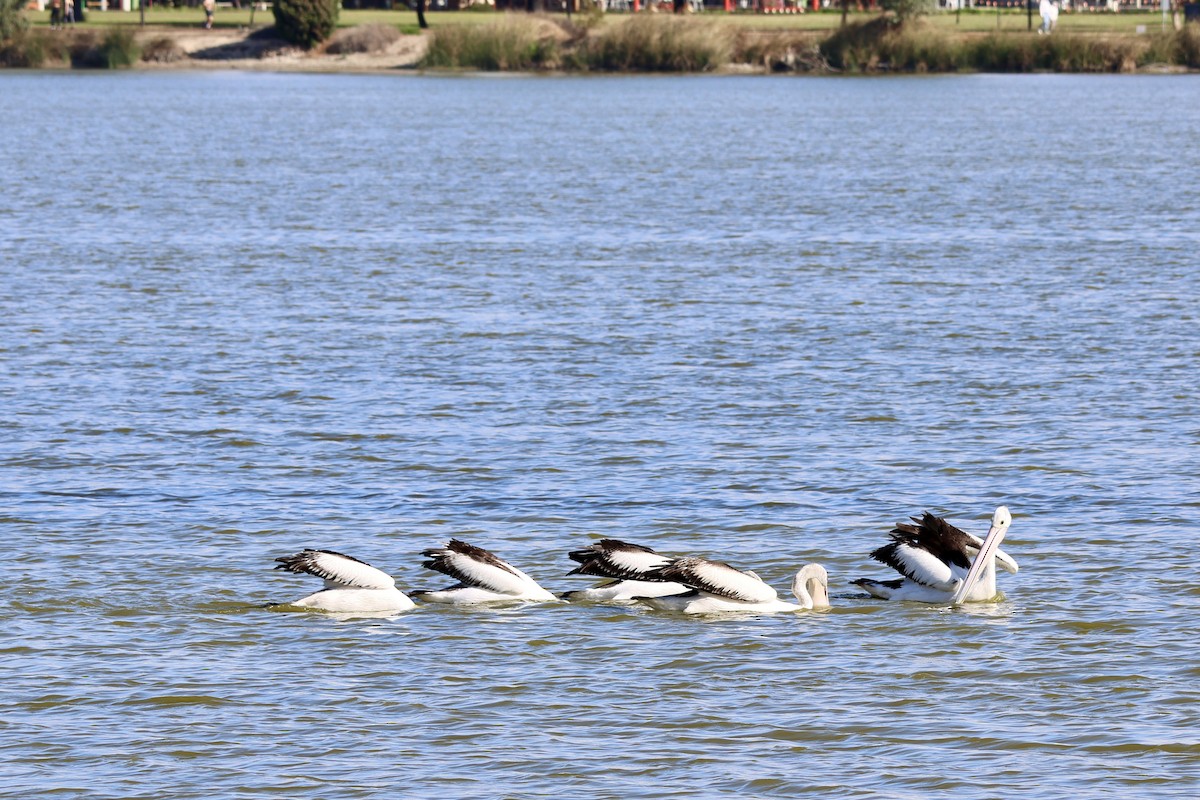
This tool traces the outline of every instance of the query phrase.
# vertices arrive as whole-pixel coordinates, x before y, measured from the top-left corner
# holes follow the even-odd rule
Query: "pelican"
[[[871,553],[872,558],[900,572],[903,578],[886,581],[863,578],[852,581],[878,599],[940,603],[987,602],[997,597],[995,566],[1014,574],[1018,572],[1017,562],[998,548],[1011,523],[1011,515],[1006,506],[999,506],[993,515],[989,531],[983,540],[958,528],[926,511],[921,518],[913,517],[914,525],[900,523],[890,532],[891,542]]]
[[[563,593],[562,599],[598,602],[631,602],[640,597],[656,597],[687,592],[689,587],[677,582],[648,579],[648,573],[671,563],[672,559],[644,546],[607,538],[581,549],[569,552],[569,557],[581,565],[567,573],[603,577],[611,580],[595,587]]]
[[[414,602],[405,594],[396,588],[394,579],[386,573],[358,559],[330,550],[305,549],[296,554],[275,559],[280,564],[274,568],[300,574],[309,574],[325,580],[325,589],[285,605],[341,613],[406,611],[415,607]]]
[[[521,601],[554,601],[558,599],[529,576],[486,550],[452,538],[445,547],[427,549],[421,554],[430,560],[423,562],[424,567],[450,576],[460,582],[443,590],[413,592],[426,602],[453,604],[472,604]]]
[[[820,564],[809,564],[802,567],[793,580],[792,591],[799,604],[779,600],[777,592],[754,573],[737,569],[727,564],[694,557],[679,558],[651,573],[663,580],[676,581],[690,588],[688,592],[669,596],[636,598],[642,603],[656,609],[694,614],[728,612],[772,613],[829,608],[827,572]]]

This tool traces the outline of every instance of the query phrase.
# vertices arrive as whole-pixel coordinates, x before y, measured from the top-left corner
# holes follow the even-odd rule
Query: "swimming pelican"
[[[689,588],[678,582],[646,579],[647,574],[670,563],[672,559],[646,547],[606,537],[583,549],[568,552],[569,557],[580,564],[567,575],[589,575],[612,579],[602,584],[588,589],[564,592],[561,599],[599,602],[630,602],[639,597],[656,597],[687,592]]]
[[[390,575],[362,561],[334,551],[306,549],[296,554],[275,559],[280,564],[274,568],[300,574],[309,574],[323,579],[326,583],[323,590],[287,604],[281,604],[333,612],[373,612],[404,611],[416,607],[411,599],[395,587],[395,581]]]
[[[770,613],[829,608],[827,572],[820,564],[809,564],[802,567],[793,580],[792,591],[799,605],[780,600],[776,591],[752,572],[740,570],[727,564],[694,557],[679,558],[652,573],[662,579],[676,581],[690,587],[691,591],[673,596],[636,598],[642,603],[658,610],[677,611],[690,614],[728,612]]]
[[[529,576],[488,551],[456,539],[451,539],[445,547],[427,549],[421,553],[430,560],[423,563],[424,567],[451,576],[460,582],[443,590],[413,592],[414,596],[428,602],[454,604],[471,604],[522,601],[554,601],[559,599],[540,586]]]
[[[940,603],[987,602],[997,596],[995,566],[1014,574],[1018,572],[1018,564],[998,547],[1012,522],[1008,508],[1000,505],[994,513],[989,531],[983,540],[951,525],[944,519],[927,512],[920,518],[912,517],[916,525],[900,523],[890,532],[891,542],[871,553],[872,558],[897,570],[904,578],[886,581],[863,578],[852,581],[878,599]]]

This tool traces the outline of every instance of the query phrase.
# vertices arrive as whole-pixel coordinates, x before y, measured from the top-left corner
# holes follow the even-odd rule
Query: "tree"
[[[881,0],[881,5],[885,10],[889,11],[901,22],[931,13],[935,7],[935,0]]]
[[[336,26],[338,15],[338,0],[274,0],[273,9],[276,30],[282,39],[308,50],[329,38]]]
[[[28,0],[0,0],[0,42],[8,41],[26,30],[29,23],[22,12]]]

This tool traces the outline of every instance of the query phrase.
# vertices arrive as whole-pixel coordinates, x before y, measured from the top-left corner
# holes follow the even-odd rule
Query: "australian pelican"
[[[651,573],[654,577],[683,584],[690,591],[669,596],[636,598],[642,603],[656,609],[694,614],[730,612],[771,613],[829,608],[828,578],[825,568],[818,564],[809,564],[802,567],[793,580],[792,590],[799,604],[779,600],[777,592],[752,572],[740,570],[727,564],[694,557],[679,558]]]
[[[452,538],[445,547],[427,549],[421,553],[428,559],[422,566],[457,579],[459,583],[442,590],[413,592],[414,596],[428,602],[454,604],[471,604],[522,601],[554,601],[558,599],[529,576],[486,550]]]
[[[403,611],[416,606],[408,596],[396,588],[394,579],[386,573],[358,559],[330,550],[306,549],[296,554],[275,559],[279,564],[275,569],[322,578],[325,582],[325,589],[284,605],[341,613]]]
[[[671,563],[672,559],[644,546],[606,538],[579,550],[568,552],[569,557],[580,565],[567,575],[590,575],[609,579],[608,581],[592,588],[567,592],[562,595],[562,599],[598,602],[631,602],[640,597],[655,597],[678,594],[689,591],[688,587],[678,582],[648,579],[648,574]]]
[[[903,578],[885,581],[864,578],[852,581],[878,599],[942,603],[985,602],[997,598],[995,566],[1014,574],[1018,572],[1018,564],[998,547],[1011,523],[1011,515],[1006,506],[996,508],[988,533],[982,540],[953,526],[944,519],[927,512],[921,518],[913,517],[914,525],[900,522],[889,534],[892,541],[871,553],[871,557],[899,572]]]

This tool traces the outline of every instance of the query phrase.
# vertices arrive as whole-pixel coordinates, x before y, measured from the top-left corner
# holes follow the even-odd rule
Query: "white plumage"
[[[693,557],[676,560],[655,573],[661,577],[679,582],[690,588],[688,592],[671,596],[638,598],[642,603],[656,609],[693,614],[730,612],[771,613],[828,608],[828,578],[825,568],[818,564],[807,564],[793,578],[792,591],[798,602],[793,603],[780,600],[777,592],[754,573],[737,569],[727,564]]]
[[[558,600],[555,596],[543,588],[532,578],[488,551],[456,539],[451,539],[445,547],[425,550],[421,554],[430,560],[423,562],[424,567],[454,577],[459,583],[441,590],[413,592],[416,596],[427,602],[455,604],[471,604],[522,601],[544,602]]]
[[[608,578],[608,582],[591,588],[567,592],[562,595],[563,599],[578,601],[625,603],[641,597],[655,597],[686,592],[689,588],[674,581],[656,580],[649,577],[656,570],[668,565],[672,559],[643,546],[606,538],[584,548],[568,553],[569,557],[580,564],[569,575],[580,574]]]
[[[307,574],[324,579],[324,589],[285,605],[341,613],[403,611],[416,606],[409,597],[396,588],[394,579],[386,573],[358,559],[330,550],[306,549],[294,555],[277,558],[277,569],[299,574]]]
[[[982,602],[993,600],[997,595],[995,566],[1016,574],[1019,568],[1016,561],[998,547],[1011,523],[1011,515],[1005,506],[996,508],[987,536],[983,539],[956,528],[944,519],[927,512],[920,518],[912,518],[915,525],[900,523],[889,533],[892,541],[872,552],[871,557],[899,572],[903,578],[885,581],[863,578],[852,581],[878,599],[941,603]]]

